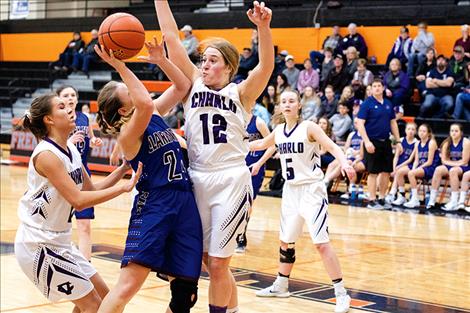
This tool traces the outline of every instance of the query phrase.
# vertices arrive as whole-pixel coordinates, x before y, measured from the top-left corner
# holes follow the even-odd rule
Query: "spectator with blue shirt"
[[[453,96],[452,98],[454,80],[452,72],[448,67],[448,59],[442,54],[437,57],[437,67],[429,71],[426,76],[426,90],[427,90],[425,98],[421,106],[419,116],[422,117],[433,117],[442,118],[446,116],[453,106]],[[438,113],[435,112],[437,107]]]
[[[384,199],[387,191],[390,174],[393,170],[393,154],[390,139],[390,132],[392,133],[397,143],[397,148],[401,148],[399,133],[392,102],[384,97],[384,86],[381,79],[375,78],[372,84],[372,96],[368,97],[361,105],[357,117],[357,128],[364,142],[364,157],[369,174],[367,183],[369,191],[369,201],[368,208],[377,209],[383,209],[391,206],[385,203]],[[379,174],[379,201],[376,200],[377,174]]]
[[[257,117],[261,118],[268,126],[269,124],[271,119],[271,115],[268,111],[267,108],[258,102],[256,102],[256,103],[252,110],[252,114]]]
[[[391,60],[395,58],[399,59],[402,65],[405,66],[408,62],[408,58],[410,57],[413,40],[409,35],[409,29],[404,26],[400,28],[400,34],[396,40],[387,58],[386,67],[389,67]]]

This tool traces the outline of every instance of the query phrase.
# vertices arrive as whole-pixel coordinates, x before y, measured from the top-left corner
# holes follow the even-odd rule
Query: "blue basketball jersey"
[[[138,153],[134,159],[130,161],[132,167],[136,172],[139,161],[143,163],[142,175],[135,188],[140,192],[166,187],[172,187],[178,189],[189,190],[191,187],[189,176],[184,166],[183,159],[182,149],[176,136],[159,115],[153,115],[143,135],[142,144]]]
[[[76,111],[76,119],[75,124],[76,122],[76,127],[72,134],[76,134],[75,133],[80,131],[82,132],[84,136],[84,140],[83,142],[79,142],[75,144],[81,156],[82,162],[85,167],[87,167],[87,159],[89,151],[90,145],[89,128],[90,126],[88,117],[83,113],[79,111]]]
[[[403,150],[399,157],[397,165],[399,165],[409,159],[414,149],[416,142],[416,140],[414,140],[410,143],[409,144],[405,137],[403,137],[401,141],[401,144],[403,148]]]
[[[455,147],[452,140],[449,141],[450,149],[450,160],[453,161],[458,161],[462,159],[463,157],[463,143],[464,139],[462,137],[461,139],[457,145]]]
[[[261,139],[263,138],[262,134],[258,130],[256,125],[256,121],[257,117],[253,115],[248,125],[246,130],[247,130],[249,138],[249,142]],[[256,163],[263,155],[265,151],[265,150],[261,151],[250,151],[246,157],[246,163],[248,167],[252,164]]]
[[[418,144],[418,166],[423,164],[428,160],[429,148],[429,144],[431,140],[428,140],[423,147],[420,141]],[[437,149],[434,154],[434,158],[432,164],[429,166],[437,166],[439,162],[439,152]]]
[[[351,148],[356,151],[359,150],[362,142],[362,138],[359,133],[358,131],[354,131],[352,137],[351,136],[351,141],[350,148]]]

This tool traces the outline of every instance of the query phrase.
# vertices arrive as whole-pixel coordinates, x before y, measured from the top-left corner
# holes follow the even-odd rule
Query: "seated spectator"
[[[426,53],[426,59],[422,62],[419,65],[417,70],[415,74],[415,78],[417,83],[417,87],[421,96],[425,96],[424,95],[426,91],[426,87],[425,82],[427,73],[436,67],[436,60],[435,49],[433,48],[428,48],[427,52]]]
[[[79,51],[73,55],[72,69],[75,71],[80,70],[88,75],[91,62],[95,63],[100,59],[96,53],[94,49],[95,45],[99,44],[98,39],[98,31],[95,29],[91,29],[91,35],[92,39],[85,47],[83,51]]]
[[[345,86],[341,94],[339,99],[338,104],[339,105],[341,104],[346,106],[350,110],[347,112],[351,112],[354,104],[355,96],[352,86]]]
[[[274,75],[272,76],[278,76],[276,75],[281,74],[286,67],[286,61],[285,59],[289,54],[287,50],[283,50],[276,56],[275,61],[275,67],[273,73]]]
[[[268,111],[267,108],[258,102],[256,102],[254,108],[253,106],[252,114],[255,116],[260,118],[268,125],[271,120],[271,115]]]
[[[328,85],[333,86],[333,89],[338,93],[342,92],[345,86],[347,86],[349,81],[349,76],[344,67],[344,56],[341,54],[336,54],[334,58],[334,63],[335,67],[330,71],[326,79],[323,83],[323,90]]]
[[[328,119],[332,117],[337,111],[337,106],[338,102],[335,96],[334,88],[330,85],[327,85],[325,89],[325,93],[324,91],[325,96],[321,104],[321,112],[319,116],[319,117],[323,117],[324,116]]]
[[[444,118],[453,107],[452,87],[454,82],[451,71],[448,66],[448,61],[446,57],[440,54],[437,59],[437,67],[428,72],[426,80],[426,86],[427,92],[424,101],[421,106],[419,116],[422,117],[428,117],[430,116],[440,118]],[[433,112],[437,109],[437,113]]]
[[[181,32],[183,32],[184,36],[184,37],[181,42],[185,49],[189,57],[194,64],[199,63],[200,59],[200,58],[198,50],[199,43],[196,37],[192,34],[193,28],[189,25],[184,25],[182,29],[181,27]]]
[[[68,69],[71,65],[73,60],[73,55],[79,51],[84,48],[84,41],[82,40],[80,32],[73,32],[73,39],[68,43],[63,52],[59,55],[59,60],[54,62],[51,64],[55,70],[59,70],[68,71]]]
[[[266,92],[263,96],[263,104],[271,115],[274,114],[274,106],[278,104],[278,100],[276,91],[276,87],[273,85],[269,85],[266,90]]]
[[[413,41],[411,51],[409,58],[408,67],[408,76],[412,77],[414,75],[416,68],[416,64],[422,63],[425,58],[425,55],[429,48],[434,48],[435,44],[435,40],[433,34],[427,31],[427,23],[422,22],[418,24],[418,34]]]
[[[312,64],[310,60],[311,59],[305,59],[304,62],[304,70],[300,71],[297,83],[297,89],[301,95],[302,94],[303,94],[305,88],[308,86],[312,87],[313,90],[317,90],[319,85],[319,76],[318,72],[314,69],[312,68]]]
[[[453,74],[454,82],[454,90],[455,90],[457,94],[465,85],[465,78],[464,71],[465,67],[464,52],[464,48],[461,46],[455,46],[453,50],[453,55],[450,60],[449,64],[449,68],[450,68]]]
[[[410,57],[413,40],[409,36],[409,29],[404,26],[400,28],[400,34],[396,40],[391,50],[391,51],[387,57],[386,66],[388,68],[391,60],[395,58],[399,59],[404,68],[407,66],[409,55]]]
[[[396,119],[397,124],[399,132],[400,137],[404,137],[405,135],[405,131],[407,122],[403,119],[404,115],[404,110],[403,106],[395,106],[394,108]]]
[[[467,84],[457,96],[456,98],[454,111],[453,116],[454,119],[463,119],[470,122],[470,61],[466,65],[465,76]]]
[[[464,49],[465,57],[469,59],[470,59],[470,42],[469,33],[470,29],[469,25],[465,24],[461,26],[462,37],[456,40],[454,47],[458,46],[462,46]]]
[[[347,48],[346,53],[346,64],[345,69],[348,74],[350,80],[352,80],[353,76],[357,69],[358,52],[354,46],[351,46]]]
[[[310,86],[305,87],[303,95],[301,99],[301,112],[303,120],[310,120],[316,122],[318,118],[321,113],[322,108],[321,107],[321,100],[314,91],[314,89]]]
[[[278,74],[276,80],[277,84],[276,85],[276,90],[277,98],[279,99],[280,94],[286,90],[292,89],[288,82],[286,75],[282,74]]]
[[[367,62],[365,59],[361,58],[362,59],[357,60],[357,69],[353,76],[353,78],[351,84],[353,88],[356,98],[363,98],[365,92],[365,88],[373,82],[374,76],[371,71],[368,70],[366,66]]]
[[[295,67],[295,63],[294,59],[292,55],[288,55],[285,59],[286,67],[282,72],[287,78],[288,83],[293,89],[297,87],[297,82],[299,77],[300,71]]]
[[[368,49],[364,39],[357,31],[357,25],[353,23],[349,23],[348,30],[349,34],[342,39],[338,47],[335,51],[335,53],[339,53],[346,54],[347,47],[354,46],[359,53],[359,56],[363,58],[367,58],[368,53]]]
[[[324,58],[321,64],[320,79],[321,86],[326,79],[329,73],[335,66],[333,60],[333,51],[331,48],[327,47],[324,51]]]
[[[352,120],[348,113],[349,113],[349,107],[345,104],[340,102],[338,105],[338,112],[331,117],[330,122],[332,125],[332,131],[337,141],[345,141],[350,131],[352,124]]]
[[[389,71],[385,75],[383,81],[384,81],[385,91],[386,97],[390,99],[394,106],[401,106],[408,102],[410,95],[410,81],[408,75],[404,73],[401,69],[401,62],[396,58],[391,60],[389,67]]]
[[[329,123],[329,119],[325,117],[321,117],[318,122],[318,124],[325,133],[331,140],[336,141],[336,140],[332,131],[332,127],[330,121]],[[326,149],[321,146],[320,147],[320,157],[321,167],[323,168],[327,168],[330,163],[334,161],[334,156],[327,151]]]
[[[244,48],[242,53],[240,56],[238,71],[236,75],[233,80],[236,84],[244,80],[248,77],[248,72],[254,69],[258,63],[259,61],[257,53],[253,53],[252,49],[250,48]]]
[[[326,37],[324,41],[323,40],[322,49],[319,51],[313,51],[313,49],[310,53],[310,59],[312,63],[314,69],[319,69],[321,68],[320,64],[322,64],[324,60],[325,56],[325,52],[328,48],[332,53],[338,46],[338,45],[342,38],[340,34],[339,33],[339,26],[335,25],[332,29],[332,34]]]
[[[256,28],[254,28],[253,30],[252,28],[251,45],[251,49],[253,54],[258,54],[258,32]]]

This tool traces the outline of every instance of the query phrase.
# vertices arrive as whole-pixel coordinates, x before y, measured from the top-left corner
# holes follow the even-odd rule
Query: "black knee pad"
[[[287,250],[282,250],[284,249],[280,248],[280,262],[283,263],[287,263],[292,264],[294,263],[296,259],[295,254],[295,245],[293,244],[289,244]]]
[[[194,306],[197,301],[197,292],[198,288],[197,285],[197,281],[183,280],[185,279],[176,278],[171,281],[170,286],[172,297],[169,306],[173,313],[189,313],[191,308]]]

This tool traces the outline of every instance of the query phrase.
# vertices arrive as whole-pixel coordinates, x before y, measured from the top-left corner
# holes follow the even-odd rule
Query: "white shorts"
[[[312,184],[292,185],[288,183],[284,184],[282,198],[280,234],[280,240],[286,243],[295,243],[303,231],[303,226],[306,222],[313,243],[317,244],[329,242],[328,227],[328,201],[326,188],[323,182],[318,182]]]
[[[240,166],[211,172],[192,169],[189,169],[189,174],[193,183],[194,193],[201,219],[203,228],[203,242],[204,252],[208,252],[209,256],[225,258],[230,256],[234,253],[237,243],[237,237],[243,235],[248,217],[248,210],[252,204],[252,197],[253,193],[251,179],[251,174],[247,166]]]
[[[91,292],[95,288],[90,279],[97,271],[85,258],[77,248],[71,244],[68,246],[58,246],[34,242],[38,238],[32,238],[32,233],[22,223],[18,229],[15,241],[15,253],[17,261],[25,274],[36,286],[43,295],[50,301],[55,302],[62,299],[75,300],[82,298]]]

